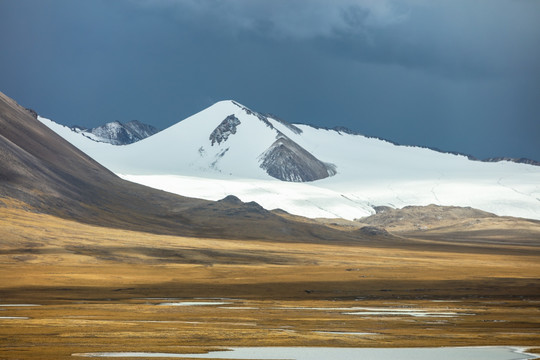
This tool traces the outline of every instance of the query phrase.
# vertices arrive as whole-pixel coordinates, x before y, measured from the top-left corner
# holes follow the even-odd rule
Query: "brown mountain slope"
[[[24,202],[42,212],[92,223],[100,223],[106,225],[123,225],[137,226],[136,218],[156,221],[154,214],[184,208],[189,205],[203,203],[198,200],[178,198],[173,199],[167,194],[123,181],[58,136],[34,118],[31,113],[3,94],[0,94],[0,196],[11,197]],[[127,221],[127,214],[133,210],[134,221]],[[164,226],[176,224],[157,223]],[[170,227],[178,229],[178,225]]]
[[[23,202],[36,211],[91,224],[164,234],[221,238],[260,239],[288,241],[357,241],[357,236],[323,226],[310,224],[287,219],[265,210],[256,204],[245,204],[236,199],[213,202],[178,196],[122,180],[70,144],[39,122],[30,111],[0,92],[0,198],[8,198]]]
[[[358,222],[372,226],[382,227],[394,232],[424,230],[440,227],[455,225],[471,219],[477,219],[498,218],[494,214],[468,207],[442,206],[432,204],[425,206],[407,206],[401,209],[395,209],[383,206],[375,208],[377,212],[376,214],[365,218],[359,219]]]
[[[482,251],[500,249],[509,252],[515,247],[529,248],[530,254],[538,253],[538,248],[540,236],[540,221],[520,218],[497,216],[493,214],[469,207],[439,206],[431,204],[427,206],[407,206],[401,209],[393,209],[385,207],[377,207],[377,214],[355,221],[356,226],[387,231],[394,235],[412,240],[421,241],[425,243],[436,243],[440,245],[465,246],[462,250],[473,251],[472,247],[481,247]]]

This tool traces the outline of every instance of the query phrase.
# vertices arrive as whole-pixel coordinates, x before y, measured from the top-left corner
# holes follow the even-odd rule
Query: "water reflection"
[[[72,354],[73,356],[90,357],[105,357],[180,358],[225,359],[243,360],[247,359],[258,360],[331,360],[338,359],[387,360],[393,359],[408,360],[456,359],[465,360],[520,360],[539,358],[533,355],[525,353],[523,348],[507,347],[463,347],[453,348],[449,347],[437,348],[334,348],[312,347],[241,347],[212,351],[204,354],[131,352],[105,352]]]

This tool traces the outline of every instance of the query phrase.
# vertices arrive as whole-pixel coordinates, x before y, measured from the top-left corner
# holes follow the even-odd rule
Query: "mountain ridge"
[[[497,162],[506,161],[531,165],[540,166],[540,161],[523,157],[512,157],[506,156],[482,158],[477,157],[467,153],[458,151],[444,150],[437,147],[419,145],[403,144],[386,138],[375,136],[366,135],[360,132],[348,128],[344,126],[325,127],[304,123],[294,123],[293,126],[302,125],[308,126],[317,129],[326,130],[330,130],[351,135],[356,135],[379,140],[387,142],[397,146],[401,146],[416,147],[435,151],[444,154],[449,154],[467,157],[470,160],[482,162]]]
[[[40,119],[114,172],[129,180],[184,195],[216,201],[232,193],[245,202],[256,201],[267,209],[281,208],[290,213],[304,216],[354,219],[374,214],[376,205],[399,208],[410,205],[421,205],[469,206],[501,215],[540,219],[540,196],[540,169],[531,165],[506,162],[493,163],[472,161],[465,156],[438,152],[420,147],[394,145],[390,142],[349,133],[341,128],[332,130],[303,125],[293,125],[258,113],[234,101],[221,101],[187,118],[151,137],[130,145],[112,148],[82,140],[46,119]],[[217,132],[227,117],[231,123]],[[305,163],[310,171],[303,171]],[[300,181],[293,183],[281,180]],[[303,175],[315,173],[313,177]]]
[[[367,135],[344,126],[340,126],[328,127],[299,122],[290,123],[271,113],[258,113],[248,108],[234,100],[221,100],[225,102],[230,101],[246,111],[246,113],[255,115],[264,121],[269,127],[274,128],[266,119],[271,118],[276,121],[281,123],[297,134],[301,134],[302,130],[298,126],[307,126],[321,130],[329,130],[352,135],[356,135],[379,140],[387,142],[397,146],[401,146],[416,147],[431,150],[445,154],[457,155],[466,157],[470,160],[482,162],[498,162],[505,161],[536,166],[540,166],[540,161],[529,158],[521,157],[499,156],[494,157],[482,158],[463,152],[441,149],[437,147],[431,146],[404,144],[383,137]],[[142,140],[155,134],[162,131],[149,124],[143,123],[137,120],[132,120],[126,123],[117,121],[109,122],[93,128],[88,128],[77,125],[67,126],[73,131],[79,133],[83,133],[90,139],[115,145],[127,145]],[[118,124],[128,132],[128,135],[110,133],[103,136],[98,135],[101,129],[105,129],[111,124]],[[35,110],[26,108],[36,119],[39,115]],[[56,123],[61,126],[66,126],[59,123]]]

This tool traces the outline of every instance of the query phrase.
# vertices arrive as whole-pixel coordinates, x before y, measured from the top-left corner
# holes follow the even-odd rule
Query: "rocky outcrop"
[[[215,128],[209,137],[212,147],[216,142],[219,144],[226,141],[231,134],[235,134],[237,130],[237,126],[241,123],[239,119],[234,115],[229,115]]]
[[[336,170],[334,165],[322,162],[306,150],[285,136],[280,136],[259,158],[260,162],[260,167],[266,171],[271,176],[280,180],[292,182],[305,182],[319,180],[336,174]]]

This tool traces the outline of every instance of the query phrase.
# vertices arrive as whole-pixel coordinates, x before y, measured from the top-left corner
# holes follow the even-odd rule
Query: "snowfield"
[[[313,218],[320,217],[354,219],[374,214],[373,206],[384,205],[399,208],[409,205],[441,205],[468,206],[501,215],[540,219],[540,167],[504,161],[495,163],[472,161],[463,156],[441,153],[420,147],[398,146],[382,140],[304,125],[291,126],[270,117],[264,117],[232,101],[222,101],[154,135],[133,144],[118,146],[96,142],[48,119],[39,117],[40,121],[97,161],[124,179],[185,196],[214,200],[219,200],[232,193],[243,201],[254,201],[267,209],[280,208],[290,213]],[[287,138],[322,162],[335,167],[337,173],[324,179],[302,183],[277,180],[260,167],[262,154],[279,138]],[[210,136],[223,121],[232,114],[240,121],[233,132],[228,132],[225,140],[212,144]]]

